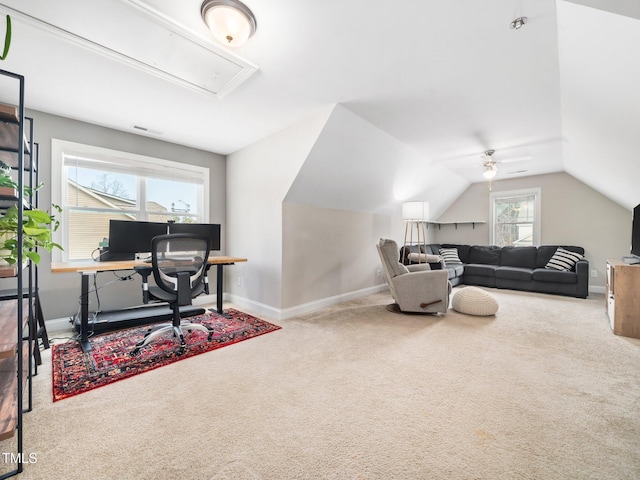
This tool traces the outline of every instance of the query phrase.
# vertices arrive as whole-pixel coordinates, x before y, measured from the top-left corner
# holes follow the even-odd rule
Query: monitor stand
[[[622,260],[625,264],[635,265],[633,264],[640,264],[640,257],[634,256],[624,256],[623,255]]]

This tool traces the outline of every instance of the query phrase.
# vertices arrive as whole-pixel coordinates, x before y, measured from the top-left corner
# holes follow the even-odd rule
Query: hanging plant
[[[1,56],[0,55],[0,60],[5,60],[8,54],[10,48],[11,42],[12,33],[11,24],[11,19],[9,15],[7,15],[6,18],[6,30],[4,46],[3,52]]]

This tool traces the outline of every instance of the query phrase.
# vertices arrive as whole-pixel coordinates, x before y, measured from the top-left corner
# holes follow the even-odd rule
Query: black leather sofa
[[[452,285],[464,284],[544,293],[555,294],[584,298],[588,296],[589,264],[586,259],[578,260],[570,271],[561,271],[545,267],[559,247],[584,256],[584,248],[575,246],[554,246],[546,245],[537,247],[531,246],[517,247],[509,246],[505,247],[451,244],[427,244],[424,252],[424,246],[412,245],[407,253],[423,253],[431,255],[440,255],[440,248],[455,249],[462,264],[447,264],[443,261],[430,264],[433,269],[445,268],[448,272],[449,279]],[[405,264],[418,263],[414,260],[410,260],[401,247],[400,252],[400,261]]]

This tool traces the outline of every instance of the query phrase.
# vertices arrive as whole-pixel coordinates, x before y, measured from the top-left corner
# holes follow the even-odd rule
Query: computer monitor
[[[210,239],[210,251],[219,251],[221,248],[221,228],[220,224],[209,224],[187,223],[169,223],[169,234],[178,233],[190,233],[204,236]]]
[[[126,257],[125,259],[134,259],[136,253],[143,253],[150,252],[151,248],[151,239],[156,236],[166,234],[168,227],[167,223],[117,220],[111,219],[109,227],[109,244],[108,251],[111,257],[115,255]]]

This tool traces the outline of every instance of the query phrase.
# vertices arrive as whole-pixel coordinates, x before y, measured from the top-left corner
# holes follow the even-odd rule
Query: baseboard
[[[592,293],[606,294],[606,291],[605,286],[590,286],[588,290],[591,294]]]
[[[247,308],[253,311],[257,314],[266,316],[276,320],[281,320],[313,312],[323,308],[347,301],[352,300],[384,291],[388,288],[386,284],[379,285],[330,297],[324,298],[285,309],[281,309],[232,294],[225,294],[225,298],[239,307]]]

